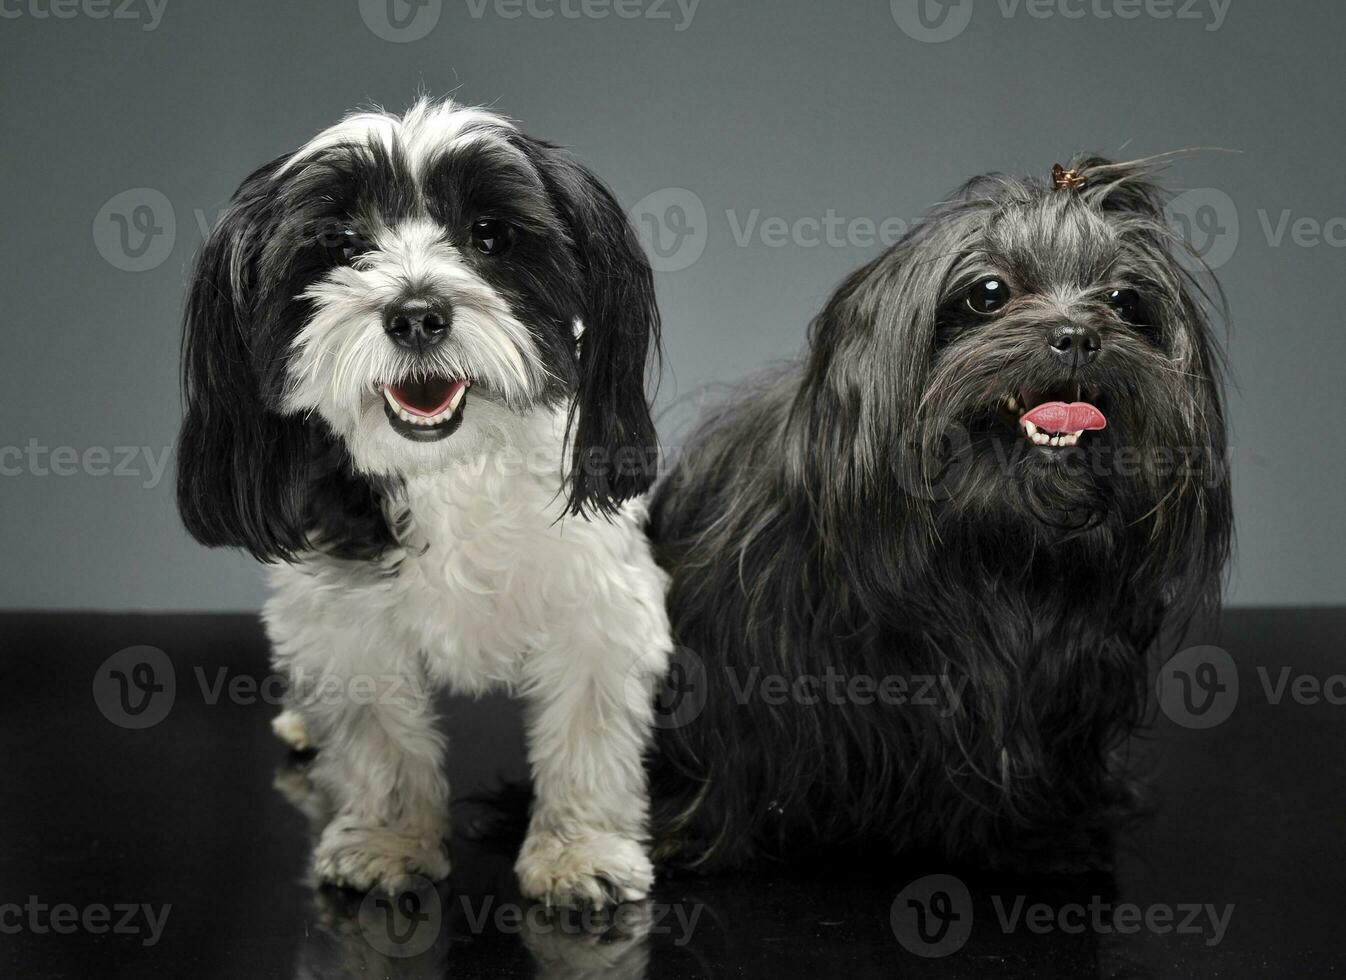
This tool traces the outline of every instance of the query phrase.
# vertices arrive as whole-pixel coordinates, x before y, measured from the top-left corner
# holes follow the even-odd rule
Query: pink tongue
[[[1086,402],[1075,402],[1069,403],[1055,401],[1041,404],[1031,409],[1021,417],[1020,422],[1031,422],[1040,429],[1047,432],[1056,433],[1103,429],[1106,425],[1106,418],[1095,406]]]

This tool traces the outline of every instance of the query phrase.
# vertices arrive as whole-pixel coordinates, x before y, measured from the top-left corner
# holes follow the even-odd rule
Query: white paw
[[[549,833],[537,833],[526,839],[515,867],[523,894],[551,906],[602,908],[613,903],[639,901],[648,895],[653,883],[653,868],[642,844],[636,840],[609,833],[596,833],[570,839]]]
[[[436,882],[448,876],[450,867],[439,833],[416,833],[391,828],[366,826],[350,816],[339,816],[330,822],[323,832],[315,853],[314,869],[323,881],[364,891],[377,888],[394,893],[412,885],[412,876],[422,876]]]
[[[271,726],[274,734],[296,751],[303,752],[310,750],[314,747],[305,722],[301,714],[297,710],[287,709],[272,719]]]

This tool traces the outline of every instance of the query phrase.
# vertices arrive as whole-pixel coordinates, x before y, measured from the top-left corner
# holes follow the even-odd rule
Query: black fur
[[[186,408],[178,444],[177,494],[180,514],[189,533],[204,545],[242,547],[260,560],[288,558],[305,546],[306,493],[310,477],[310,435],[303,420],[280,414],[277,391],[269,390],[284,362],[283,339],[268,321],[262,263],[269,230],[279,225],[273,176],[280,159],[259,169],[242,183],[228,211],[202,248],[188,297],[183,341],[183,389]]]
[[[581,338],[579,395],[571,411],[572,478],[568,498],[572,513],[613,511],[618,503],[649,490],[657,465],[657,439],[646,393],[647,370],[660,345],[659,317],[650,267],[637,238],[620,205],[596,177],[555,146],[531,140],[526,145],[551,196],[556,201],[573,238],[580,264],[584,332]]]
[[[990,175],[971,181],[890,250],[846,279],[814,322],[803,362],[762,380],[705,422],[654,497],[650,535],[672,582],[669,599],[675,634],[691,665],[703,667],[707,704],[682,725],[675,710],[661,732],[654,782],[656,832],[668,860],[709,867],[821,845],[863,841],[991,864],[1083,862],[1137,798],[1120,756],[1145,707],[1146,658],[1161,630],[1216,602],[1231,532],[1219,361],[1202,291],[1173,258],[1177,249],[1146,161],[1121,165],[1090,157],[1073,164],[1087,179],[1081,191],[1056,190],[1046,181]],[[1071,449],[1048,453],[1029,444],[1000,410],[1004,394],[1077,383],[1092,389],[1110,424]],[[761,678],[825,678],[829,672],[891,685],[886,703],[860,689],[824,703],[762,695]],[[1059,365],[1046,347],[1046,331],[1063,322],[1099,329],[1104,355],[1075,374]],[[971,315],[965,302],[970,285],[993,273],[1011,284],[1016,299],[994,318]],[[1128,286],[1143,295],[1143,322],[1123,323],[1104,301],[1106,290]],[[931,678],[933,704],[912,703]]]
[[[314,546],[344,557],[376,558],[396,540],[384,514],[385,483],[357,471],[343,445],[318,418],[287,413],[284,406],[293,341],[314,311],[304,291],[330,271],[337,229],[358,222],[390,224],[411,217],[431,218],[529,329],[547,367],[542,403],[570,402],[569,439],[575,463],[564,491],[573,514],[607,514],[652,483],[655,438],[644,388],[648,366],[659,356],[659,323],[649,266],[619,206],[601,182],[563,150],[501,127],[489,127],[494,138],[423,164],[420,188],[400,142],[387,147],[377,140],[334,146],[299,167],[284,168],[288,155],[262,167],[244,181],[198,257],[187,302],[182,365],[185,408],[178,453],[178,503],[185,527],[202,544],[243,548],[262,561],[287,560]],[[500,258],[480,256],[467,243],[469,225],[481,215],[509,221],[515,245]],[[577,318],[586,328],[578,345],[572,333]]]

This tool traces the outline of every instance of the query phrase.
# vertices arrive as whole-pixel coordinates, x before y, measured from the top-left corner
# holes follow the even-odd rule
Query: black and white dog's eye
[[[484,218],[473,223],[470,231],[472,243],[476,249],[486,255],[499,255],[507,249],[512,237],[511,228],[506,222],[492,218]]]
[[[975,313],[982,315],[991,315],[1003,308],[1010,299],[1009,287],[1002,279],[990,277],[975,283],[968,292],[967,305]]]
[[[1142,317],[1142,305],[1138,294],[1134,289],[1125,288],[1112,290],[1108,293],[1107,302],[1122,320],[1131,324],[1140,324]]]
[[[342,264],[350,264],[359,256],[371,250],[373,246],[369,240],[352,227],[347,226],[338,229],[331,237],[329,248],[334,260]]]

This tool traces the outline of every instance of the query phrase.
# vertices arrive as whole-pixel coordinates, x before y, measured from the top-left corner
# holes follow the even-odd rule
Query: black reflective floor
[[[245,617],[0,616],[0,977],[674,977],[1313,977],[1346,970],[1346,843],[1346,610],[1228,612],[1218,639],[1237,668],[1185,663],[1194,705],[1214,690],[1215,710],[1189,711],[1175,701],[1153,728],[1157,814],[1125,843],[1116,875],[1025,878],[975,875],[957,869],[872,862],[712,878],[663,878],[652,901],[599,922],[544,915],[517,895],[508,847],[490,843],[473,809],[458,812],[450,882],[394,901],[311,888],[306,872],[312,799],[303,773],[268,731],[275,701],[260,628]],[[504,699],[446,704],[452,784],[459,797],[524,772],[517,709]]]

